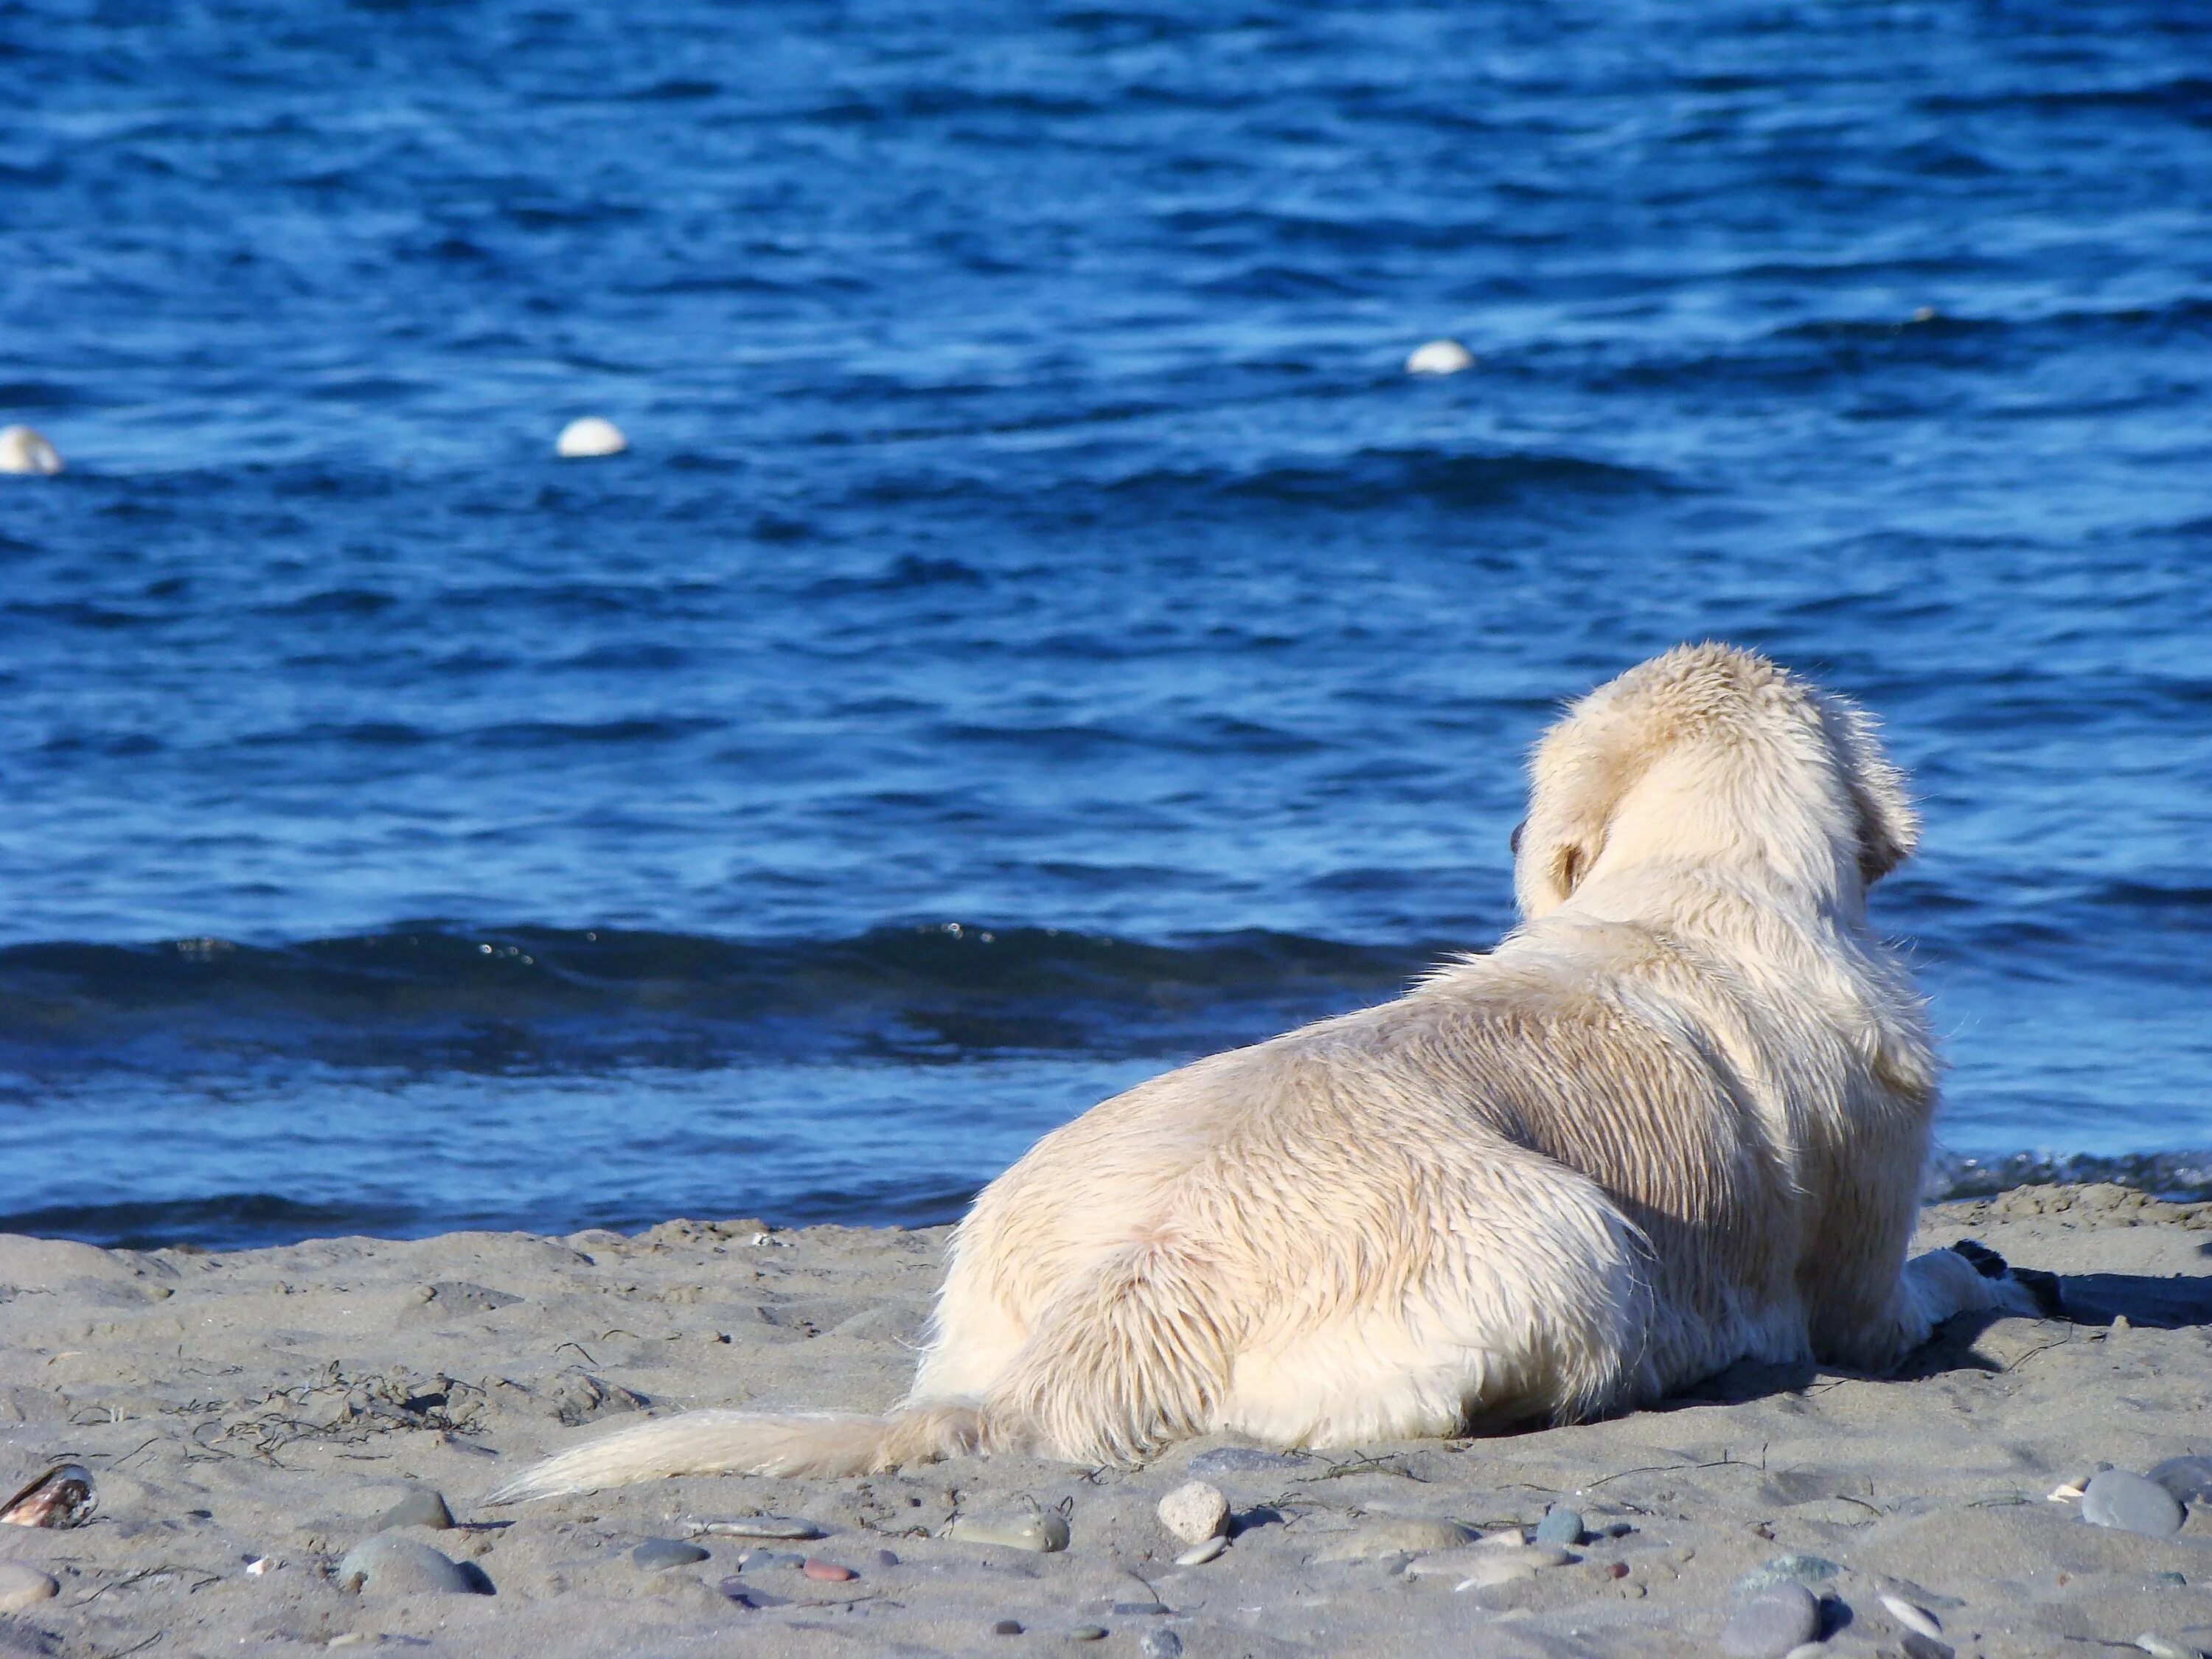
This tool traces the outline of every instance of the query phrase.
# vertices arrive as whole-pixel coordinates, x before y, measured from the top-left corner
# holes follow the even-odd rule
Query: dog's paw
[[[2063,1319],[2069,1317],[2064,1306],[2060,1280],[2055,1273],[2043,1270],[2014,1267],[2008,1270],[2002,1282],[2011,1291],[2025,1296],[2035,1316],[2051,1319]]]
[[[1948,1248],[1966,1260],[1983,1278],[1990,1281],[1996,1305],[2009,1312],[2035,1318],[2065,1318],[2058,1277],[2046,1271],[2011,1267],[1999,1253],[1972,1239],[1960,1239]]]

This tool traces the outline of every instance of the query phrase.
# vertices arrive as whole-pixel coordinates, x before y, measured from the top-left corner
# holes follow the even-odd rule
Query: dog
[[[492,1495],[507,1502],[692,1473],[852,1475],[1002,1447],[1089,1465],[1135,1465],[1177,1439],[1224,1431],[1276,1448],[1337,1448],[1613,1413],[1650,1402],[1742,1359],[1887,1371],[1955,1314],[2038,1310],[2038,1295],[1996,1258],[1938,1250],[1907,1261],[1938,1087],[1923,1006],[1901,961],[1869,927],[1867,889],[1914,851],[1918,820],[1868,716],[1753,652],[1712,643],[1680,647],[1633,668],[1574,703],[1534,751],[1528,814],[1514,837],[1519,927],[1493,949],[1445,965],[1398,1000],[1203,1060],[1134,1087],[1049,1133],[979,1195],[957,1231],[928,1344],[907,1402],[885,1417],[702,1411],[633,1425],[553,1456]]]

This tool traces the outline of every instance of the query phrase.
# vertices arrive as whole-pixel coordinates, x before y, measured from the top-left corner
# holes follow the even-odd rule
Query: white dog
[[[1046,1137],[980,1195],[957,1231],[933,1334],[907,1403],[886,1418],[704,1411],[634,1425],[555,1456],[493,1495],[509,1501],[689,1473],[854,1474],[1000,1446],[1090,1463],[1132,1463],[1177,1438],[1226,1430],[1276,1447],[1340,1447],[1533,1419],[1567,1422],[1637,1406],[1743,1358],[1887,1370],[1956,1313],[2036,1304],[1999,1261],[1942,1250],[1905,1261],[1937,1091],[1920,998],[1866,917],[1866,888],[1913,850],[1917,817],[1866,716],[1752,653],[1706,644],[1669,651],[1587,696],[1540,743],[1515,873],[1523,925],[1491,952],[1445,967],[1400,1000],[1187,1066],[1106,1102]]]

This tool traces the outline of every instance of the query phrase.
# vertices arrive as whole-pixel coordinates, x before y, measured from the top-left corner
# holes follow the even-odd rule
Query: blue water
[[[2184,3],[1583,3],[1279,9],[1204,0],[1165,9],[559,0],[0,0],[0,419],[39,425],[70,470],[0,487],[0,1224],[95,1238],[250,1243],[334,1231],[635,1224],[673,1214],[939,1219],[1052,1123],[1167,1064],[1370,1000],[1505,927],[1520,757],[1559,700],[1680,639],[1718,635],[1771,650],[1877,709],[1925,797],[1927,848],[1878,903],[1918,961],[1952,1063],[1943,1139],[1958,1156],[2184,1154],[2106,1165],[2169,1186],[2211,1182],[2212,977],[2212,12]],[[561,462],[552,436],[583,412],[620,422],[629,454]],[[1481,360],[1449,380],[1406,376],[1407,351],[1450,334]]]

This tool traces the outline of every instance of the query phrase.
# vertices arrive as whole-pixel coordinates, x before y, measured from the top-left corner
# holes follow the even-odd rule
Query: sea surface
[[[2212,8],[2066,0],[1544,0],[1477,6],[483,0],[0,0],[0,420],[35,423],[68,460],[59,477],[0,477],[0,1227],[112,1241],[249,1244],[337,1231],[640,1224],[675,1214],[908,1223],[945,1218],[1043,1129],[1169,1065],[1372,1000],[1510,926],[1508,848],[1528,746],[1562,700],[1678,640],[1721,636],[1771,651],[1877,710],[1925,800],[1925,852],[1877,896],[1880,924],[1910,943],[1950,1060],[1939,1187],[2063,1168],[2212,1190]],[[620,422],[628,454],[563,462],[554,434],[583,413]],[[1480,362],[1444,379],[1404,373],[1411,348],[1460,338]]]

